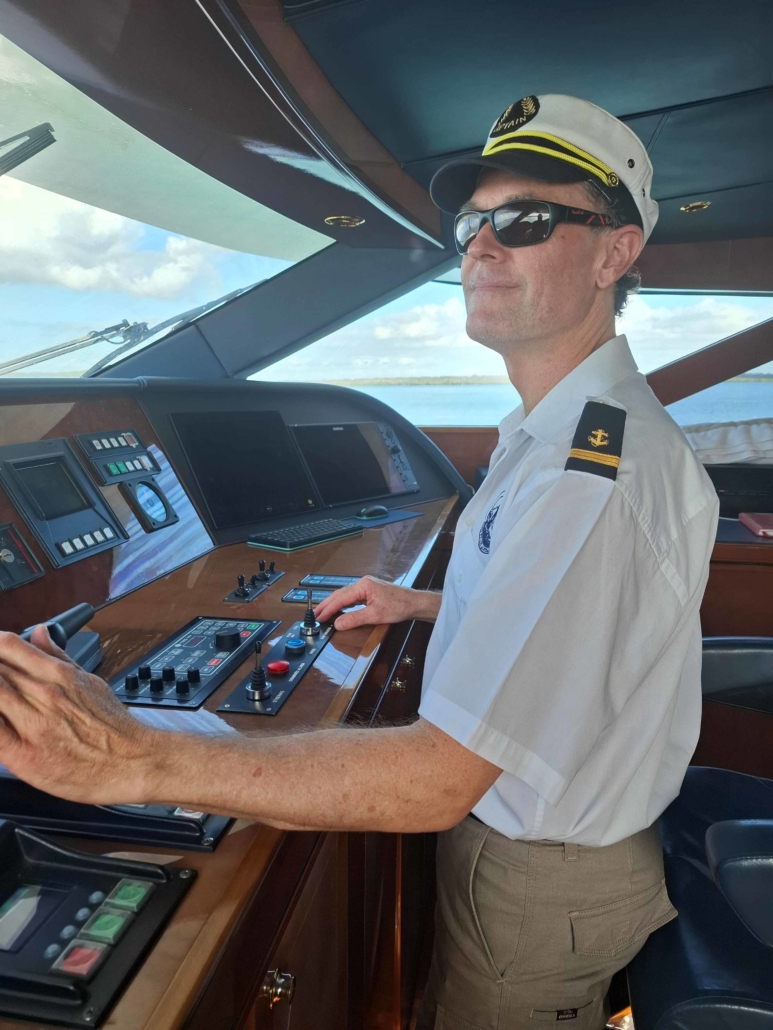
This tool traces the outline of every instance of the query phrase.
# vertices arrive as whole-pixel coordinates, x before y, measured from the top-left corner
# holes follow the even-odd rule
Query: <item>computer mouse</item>
[[[361,509],[358,513],[358,517],[364,519],[373,519],[383,517],[388,515],[388,509],[382,505],[372,505]]]

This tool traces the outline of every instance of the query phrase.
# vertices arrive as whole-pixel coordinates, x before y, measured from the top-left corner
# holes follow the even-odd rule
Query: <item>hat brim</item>
[[[565,161],[545,155],[522,150],[513,150],[486,157],[481,156],[455,159],[442,166],[433,176],[429,190],[432,200],[441,210],[455,215],[474,193],[482,168],[495,169],[550,183],[571,183],[594,180],[586,171]],[[626,214],[625,220],[641,225],[641,216],[627,188],[621,183],[616,187],[604,186],[602,192],[611,200],[618,196],[623,202],[622,207]]]
[[[523,151],[506,151],[497,155],[460,158],[447,162],[435,173],[430,184],[430,194],[433,201],[442,210],[454,215],[469,200],[475,190],[482,168],[494,169],[522,175],[528,178],[557,183],[572,183],[589,179],[588,173],[581,169],[568,163],[545,155]]]

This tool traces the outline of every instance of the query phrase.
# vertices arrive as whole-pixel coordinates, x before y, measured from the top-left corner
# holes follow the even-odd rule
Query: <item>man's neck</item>
[[[614,319],[599,326],[583,327],[569,333],[526,341],[519,341],[512,351],[503,355],[509,378],[522,400],[526,416],[548,394],[550,390],[593,352],[616,335]]]

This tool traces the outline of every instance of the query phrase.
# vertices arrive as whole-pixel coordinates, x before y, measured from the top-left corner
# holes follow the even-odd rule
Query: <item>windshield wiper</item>
[[[9,145],[18,141],[23,140],[5,154],[0,154],[0,175],[5,174],[55,142],[54,131],[50,123],[43,123],[27,131],[0,141],[0,152]]]
[[[149,326],[147,322],[130,323],[125,319],[114,325],[98,331],[93,331],[83,336],[4,362],[0,363],[0,376],[10,373],[104,342],[116,346],[116,350],[109,353],[83,373],[83,377],[93,375],[125,352],[166,329],[179,328],[193,321],[211,309],[228,301],[253,288],[257,283],[231,292],[205,304],[176,315],[154,326]]]

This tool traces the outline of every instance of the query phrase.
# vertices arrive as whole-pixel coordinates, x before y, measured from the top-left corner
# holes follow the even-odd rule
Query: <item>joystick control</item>
[[[215,646],[218,651],[223,651],[228,652],[236,650],[241,644],[241,639],[240,632],[237,628],[236,630],[224,630],[216,632],[215,637]]]
[[[274,575],[276,570],[275,569],[275,561],[271,560],[269,565],[268,572],[269,576]]]
[[[269,575],[266,571],[266,563],[264,559],[259,559],[259,569],[258,578],[261,582],[265,582],[269,579]]]
[[[307,590],[307,607],[303,621],[299,628],[300,633],[306,637],[319,635],[320,631],[320,625],[315,618],[312,600],[312,591],[309,587]]]
[[[248,699],[252,701],[262,701],[268,699],[271,695],[271,687],[266,678],[266,674],[261,661],[261,646],[259,641],[255,646],[255,666],[251,673],[250,678],[246,686],[246,694]]]
[[[245,578],[243,574],[239,574],[237,577],[237,587],[234,592],[234,596],[242,598],[249,598],[249,591],[245,585]]]

